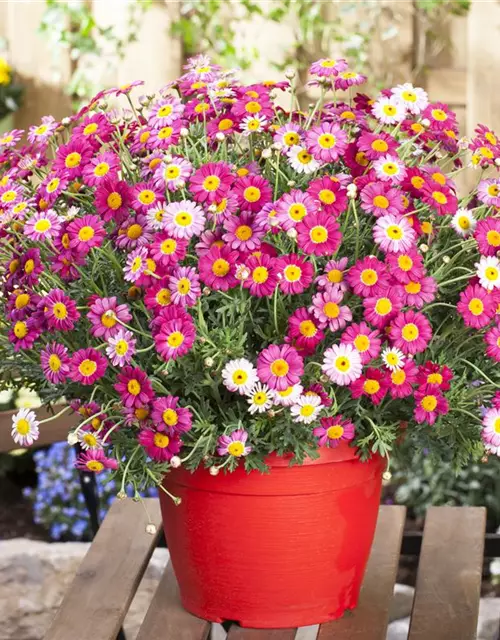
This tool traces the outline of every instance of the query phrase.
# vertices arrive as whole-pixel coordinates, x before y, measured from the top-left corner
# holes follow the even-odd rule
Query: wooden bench
[[[156,536],[145,533],[147,515],[142,505],[127,499],[113,504],[80,567],[44,640],[115,640],[157,542],[161,529],[161,517],[158,501],[150,498],[144,502],[152,522],[157,526]],[[472,640],[476,634],[482,571],[486,512],[485,508],[461,507],[433,507],[427,512],[408,640]],[[381,506],[375,538],[357,609],[336,621],[321,625],[317,633],[317,640],[385,640],[389,617],[389,610],[398,566],[406,508],[398,506]],[[136,640],[205,640],[209,637],[211,625],[185,611],[180,604],[175,576],[169,563],[160,582]],[[294,640],[297,629],[265,630],[245,629],[232,624],[227,635],[228,640]]]

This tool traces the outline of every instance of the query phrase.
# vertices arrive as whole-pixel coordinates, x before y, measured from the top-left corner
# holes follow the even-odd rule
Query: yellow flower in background
[[[6,59],[0,56],[0,85],[6,85],[10,83],[11,79],[11,68]]]

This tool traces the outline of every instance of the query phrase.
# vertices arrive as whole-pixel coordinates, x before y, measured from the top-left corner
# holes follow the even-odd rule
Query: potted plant
[[[20,108],[23,93],[23,89],[22,85],[18,83],[14,72],[6,57],[0,54],[0,134],[8,131],[13,128],[13,114]]]
[[[405,83],[372,98],[352,91],[366,79],[341,60],[321,59],[309,69],[320,96],[308,113],[297,110],[292,71],[283,82],[245,85],[201,56],[190,61],[183,76],[153,96],[130,97],[136,83],[102,92],[75,116],[58,123],[49,117],[28,131],[29,147],[20,155],[14,146],[21,133],[2,145],[2,346],[19,375],[30,380],[46,403],[65,398],[82,420],[68,438],[84,447],[76,465],[98,473],[110,468],[124,498],[127,484],[137,494],[150,484],[160,487],[167,540],[184,605],[195,614],[216,621],[230,619],[255,627],[293,627],[334,619],[355,606],[376,523],[382,475],[398,442],[460,466],[500,447],[499,375],[500,181],[480,175],[478,185],[459,202],[454,181],[468,153],[479,172],[500,163],[500,146],[494,133],[482,125],[470,142],[459,139],[455,114],[443,103],[430,103],[424,90]],[[12,434],[18,445],[31,445],[40,427],[34,412],[25,409],[13,417]],[[109,108],[109,97],[123,99],[120,109]]]

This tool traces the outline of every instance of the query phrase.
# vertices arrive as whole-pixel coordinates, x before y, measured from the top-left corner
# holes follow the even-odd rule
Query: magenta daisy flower
[[[450,382],[453,378],[453,372],[447,366],[427,361],[426,363],[418,368],[417,384],[421,386],[426,385],[441,389],[441,391],[448,391],[450,388]]]
[[[297,241],[298,245],[305,253],[320,256],[331,255],[336,251],[340,244],[342,237],[338,223],[328,214],[324,213],[310,214],[297,225]]]
[[[282,255],[276,262],[276,267],[278,274],[280,290],[286,295],[299,294],[309,287],[312,282],[314,274],[314,267],[301,256],[297,254]]]
[[[104,339],[106,342],[117,333],[121,328],[120,323],[128,323],[132,318],[131,314],[126,304],[118,304],[115,296],[107,298],[96,298],[90,306],[87,316],[91,324],[91,332],[93,336]]]
[[[153,128],[161,128],[170,124],[182,116],[184,109],[184,105],[178,97],[173,96],[169,96],[165,98],[161,98],[153,103],[149,109],[148,122]]]
[[[225,291],[238,285],[238,281],[235,276],[236,270],[236,264],[238,260],[238,252],[232,251],[227,247],[214,246],[206,253],[199,258],[199,277],[202,282],[213,290]]]
[[[141,182],[134,186],[131,191],[131,203],[130,205],[135,211],[145,213],[157,204],[162,201],[162,196],[156,188],[153,182]]]
[[[166,432],[170,434],[177,434],[184,433],[190,430],[192,425],[192,414],[188,409],[178,406],[179,398],[171,395],[166,397],[160,397],[153,400],[153,409],[151,414],[151,418],[156,429],[161,432]]]
[[[311,65],[308,72],[312,75],[316,75],[322,77],[328,77],[337,76],[348,69],[348,64],[346,60],[342,58],[335,59],[327,58],[322,58]]]
[[[49,205],[54,203],[63,190],[66,190],[69,184],[69,180],[66,174],[49,173],[39,187],[39,196]],[[0,194],[0,201],[2,200],[2,196]]]
[[[284,345],[271,345],[262,351],[259,355],[257,361],[257,368],[259,379],[266,384],[272,389],[282,391],[300,382],[300,379],[304,371],[303,360],[295,348],[286,344]]]
[[[281,228],[286,231],[297,226],[297,224],[305,219],[308,215],[317,214],[319,209],[312,196],[295,188],[290,192],[283,195],[276,203],[276,219],[279,223]]]
[[[252,448],[246,445],[248,438],[248,433],[241,429],[233,431],[230,435],[223,435],[218,438],[217,445],[217,453],[221,456],[228,455],[236,457],[240,457],[248,455],[251,452]]]
[[[146,373],[138,367],[126,366],[117,376],[117,381],[113,386],[120,396],[122,403],[127,407],[136,407],[148,405],[153,398],[154,394],[150,381]]]
[[[95,187],[107,178],[110,179],[117,180],[118,172],[120,168],[120,160],[116,153],[107,151],[94,157],[93,157],[84,168],[83,173],[83,180],[86,185],[93,187]]]
[[[183,239],[189,239],[195,235],[200,235],[205,226],[205,214],[201,207],[191,201],[185,200],[178,202],[172,202],[166,206],[164,220],[164,229],[174,237]]]
[[[164,278],[152,286],[147,289],[144,298],[144,303],[147,308],[152,310],[156,313],[171,304],[171,293],[167,286],[168,278]]]
[[[9,332],[8,337],[13,346],[15,352],[21,349],[32,349],[35,342],[40,336],[43,329],[30,319],[27,320],[19,320],[14,323]]]
[[[399,144],[392,136],[384,132],[374,133],[370,132],[366,132],[361,135],[357,141],[358,149],[364,153],[368,159],[372,161],[377,159],[384,155],[388,154],[393,156],[397,156],[397,151]]]
[[[149,245],[153,238],[153,233],[145,216],[141,214],[139,214],[134,217],[128,219],[119,227],[115,241],[116,246],[120,248],[124,248],[129,250],[141,246]]]
[[[249,275],[243,282],[244,288],[248,288],[251,295],[258,297],[272,296],[278,281],[278,275],[276,267],[276,261],[266,254],[263,254],[259,257],[252,256],[246,260],[245,265],[248,271]]]
[[[386,372],[375,368],[368,368],[363,375],[353,382],[349,387],[353,398],[357,399],[363,396],[369,397],[373,404],[378,405],[384,399],[389,387],[388,376]]]
[[[108,345],[106,348],[106,353],[111,362],[115,366],[122,367],[130,363],[132,358],[136,351],[136,340],[131,332],[125,329],[121,328],[112,336],[107,339]]]
[[[488,217],[477,222],[474,236],[477,242],[480,253],[485,256],[496,256],[500,249],[500,218]]]
[[[404,210],[404,206],[401,197],[401,191],[396,188],[389,187],[385,182],[375,182],[369,184],[361,190],[360,197],[362,206],[365,211],[378,217],[388,214],[398,217]]]
[[[399,349],[406,355],[413,355],[425,351],[432,336],[432,328],[426,316],[421,313],[410,310],[405,312],[400,312],[391,323],[390,336],[393,345]]]
[[[416,281],[410,281],[403,286],[403,306],[412,306],[421,309],[424,305],[433,301],[437,290],[437,284],[433,277],[425,277]]]
[[[80,253],[85,255],[93,248],[101,246],[106,235],[106,231],[102,222],[96,215],[86,215],[82,218],[73,220],[68,226],[66,231],[70,240],[70,248]]]
[[[309,310],[312,312],[319,322],[319,326],[322,328],[328,327],[331,331],[336,331],[345,327],[347,323],[352,320],[352,313],[348,306],[340,304],[343,298],[343,291],[334,285],[329,285],[322,291],[314,295],[312,299],[312,305]]]
[[[53,169],[58,172],[65,173],[70,180],[80,177],[86,164],[89,162],[93,154],[92,148],[84,138],[79,136],[74,136],[69,142],[58,147],[56,157],[53,165]]]
[[[151,255],[154,261],[159,265],[163,267],[168,267],[177,264],[184,259],[187,251],[188,241],[180,238],[175,238],[167,233],[158,233],[155,237],[153,244],[151,246]]]
[[[363,300],[364,312],[364,318],[377,328],[381,329],[388,325],[399,312],[403,306],[402,297],[395,287],[384,289],[379,291],[376,295],[368,297]]]
[[[423,264],[423,257],[414,247],[408,251],[400,253],[387,253],[385,260],[391,274],[400,282],[404,284],[418,281],[425,276],[425,270]]]
[[[381,341],[379,332],[368,326],[364,321],[358,324],[352,323],[342,334],[340,340],[341,344],[349,344],[358,351],[361,357],[361,362],[364,366],[372,360],[378,357],[381,349]]]
[[[493,295],[478,285],[469,285],[460,295],[460,299],[457,305],[458,312],[462,315],[464,322],[467,326],[479,329],[483,328],[489,324],[495,315],[497,306]]]
[[[440,391],[426,386],[416,390],[414,394],[415,404],[414,417],[416,422],[420,424],[426,422],[432,426],[435,422],[439,415],[444,415],[448,413],[449,409],[448,403]]]
[[[357,261],[354,266],[350,268],[345,279],[356,295],[363,297],[367,297],[375,295],[389,287],[389,277],[384,263],[374,257],[369,256]]]
[[[337,285],[341,290],[346,291],[348,287],[345,277],[346,268],[348,264],[348,259],[344,257],[337,260],[331,260],[327,262],[322,273],[317,277],[315,281],[319,289],[320,288],[324,288],[328,285]]]
[[[68,375],[71,380],[78,382],[84,385],[93,385],[96,381],[100,379],[105,375],[107,367],[107,360],[100,352],[93,348],[79,349],[73,354],[69,363],[69,370]]]
[[[168,287],[171,293],[171,303],[183,306],[193,306],[201,295],[201,290],[199,282],[199,277],[196,271],[193,267],[176,267],[170,277]]]
[[[285,340],[294,345],[301,356],[311,355],[315,352],[317,345],[324,339],[325,335],[321,329],[319,321],[304,307],[300,307],[293,312],[289,317],[288,322],[288,331]]]
[[[147,141],[146,146],[148,150],[153,149],[157,149],[168,150],[171,146],[179,144],[180,134],[181,129],[184,125],[184,121],[177,119],[170,124],[157,129],[153,128],[149,130],[150,136]]]
[[[59,384],[66,381],[69,371],[69,366],[70,360],[67,348],[61,344],[56,342],[52,342],[41,351],[40,357],[42,370],[47,380],[53,384]]]
[[[399,253],[407,251],[414,247],[416,239],[416,233],[407,220],[403,217],[392,215],[384,215],[379,217],[373,229],[373,235],[375,243],[379,245],[382,251],[386,252]]]
[[[80,454],[75,461],[75,467],[83,471],[96,473],[98,474],[107,469],[116,470],[119,466],[117,461],[113,458],[110,458],[106,456],[102,449],[91,449]]]
[[[8,148],[15,147],[22,137],[24,133],[24,130],[13,129],[0,135],[0,150],[3,151]]]
[[[67,296],[63,290],[59,289],[53,289],[42,300],[39,305],[43,312],[49,328],[60,331],[71,331],[74,327],[80,316],[80,314],[76,307],[76,302]]]
[[[312,127],[306,134],[306,143],[308,151],[318,160],[327,163],[336,161],[345,152],[348,142],[347,133],[337,124],[333,122],[323,122],[322,124]]]
[[[61,229],[62,222],[59,216],[52,210],[48,210],[45,212],[35,212],[25,224],[23,232],[25,236],[34,241],[42,241],[47,239],[51,239],[58,235]]]
[[[486,355],[497,362],[500,362],[500,327],[496,326],[485,333],[484,339],[487,345],[486,351]]]
[[[230,248],[243,252],[252,252],[260,248],[261,240],[265,234],[264,229],[255,223],[254,219],[251,213],[246,213],[242,213],[239,217],[235,216],[230,217],[224,221],[224,228],[227,232],[223,235],[223,239]]]
[[[441,216],[448,215],[452,215],[456,213],[458,209],[458,200],[454,192],[449,188],[433,181],[431,183],[423,186],[421,196],[422,201],[432,207],[437,214]]]
[[[324,212],[337,217],[347,209],[348,200],[347,195],[347,191],[342,185],[340,181],[329,176],[323,176],[323,177],[312,180],[307,187],[307,192],[321,208]]]
[[[334,86],[336,90],[341,90],[345,91],[352,86],[357,86],[362,84],[366,82],[368,76],[352,71],[349,70],[341,72],[337,77],[336,75],[334,82]]]
[[[147,455],[153,460],[160,462],[167,462],[171,460],[173,456],[178,454],[181,449],[182,444],[180,438],[174,435],[168,435],[165,433],[146,428],[143,428],[138,435],[138,442],[144,449]]]
[[[173,319],[162,323],[158,332],[154,335],[154,339],[157,352],[165,361],[174,360],[186,354],[191,348],[194,343],[196,332],[193,322],[186,319]]]
[[[97,186],[95,193],[95,204],[97,213],[101,216],[104,221],[116,220],[120,220],[127,215],[131,202],[130,188],[126,182],[117,180],[111,177],[107,177],[101,182]]]
[[[389,390],[390,394],[393,399],[407,397],[413,394],[413,385],[416,381],[418,373],[418,369],[413,360],[408,359],[405,363],[402,368],[396,370],[389,373]]]
[[[238,205],[242,211],[247,211],[255,213],[259,212],[262,208],[272,200],[272,190],[268,180],[259,175],[251,174],[237,179],[233,187],[232,191],[237,198]]]
[[[197,169],[190,179],[189,188],[195,200],[202,203],[206,202],[210,203],[221,201],[228,193],[234,181],[234,176],[232,175],[230,166],[226,163],[222,162],[216,163],[208,163]]]
[[[355,428],[352,422],[346,419],[341,415],[325,417],[320,419],[320,426],[313,429],[313,434],[318,440],[318,446],[327,447],[335,448],[343,441],[349,442],[354,439],[355,432]]]

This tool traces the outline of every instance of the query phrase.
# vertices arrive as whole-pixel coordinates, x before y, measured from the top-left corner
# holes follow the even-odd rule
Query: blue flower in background
[[[45,527],[53,540],[68,539],[90,539],[92,536],[89,516],[81,489],[78,471],[74,467],[75,451],[65,443],[56,443],[47,449],[36,451],[33,456],[35,462],[38,479],[37,488],[25,488],[24,493],[33,503],[34,522]],[[99,497],[99,514],[102,521],[118,490],[116,482],[109,479],[111,472],[103,472],[96,475],[96,479]],[[142,497],[157,497],[157,489],[150,489],[144,493]]]

